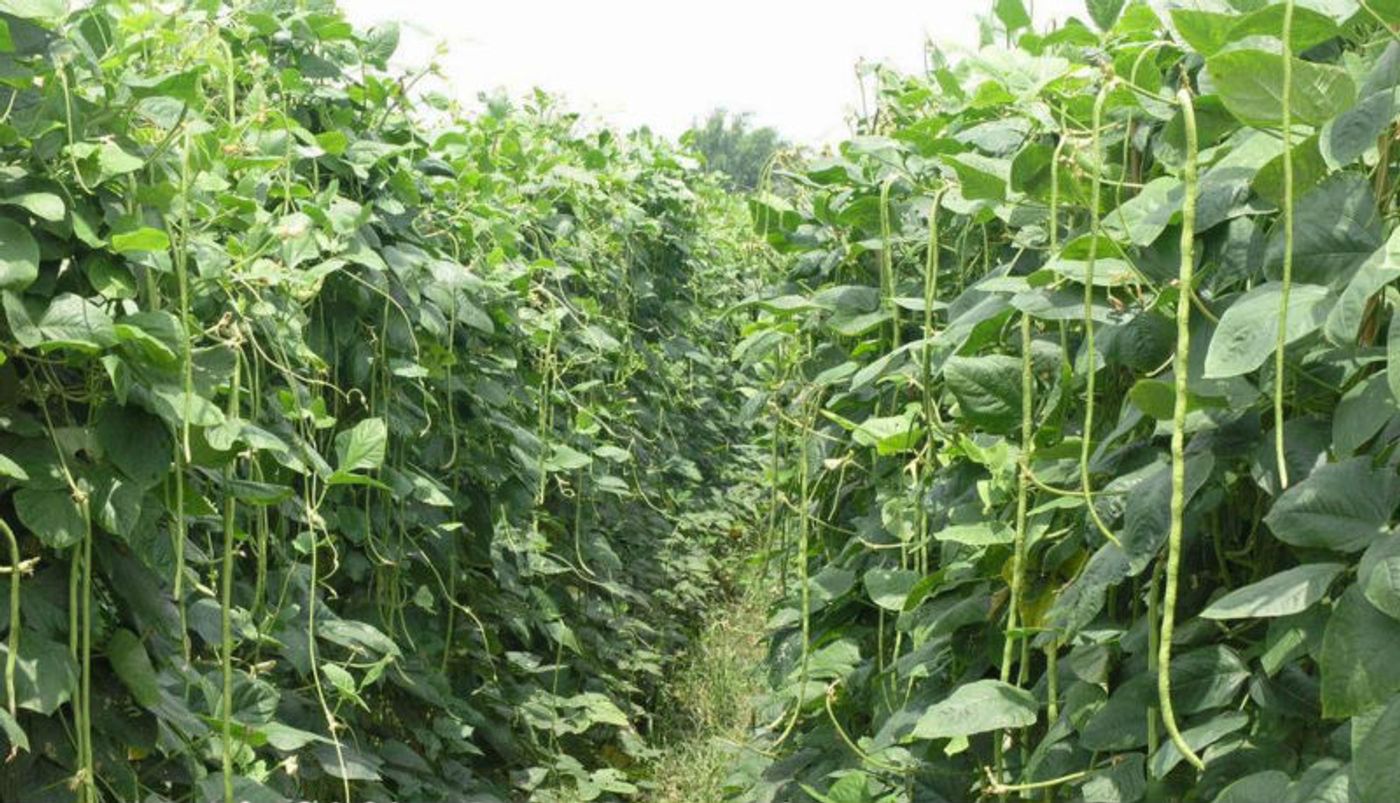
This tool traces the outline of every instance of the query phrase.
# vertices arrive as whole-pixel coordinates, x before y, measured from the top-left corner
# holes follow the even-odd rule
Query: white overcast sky
[[[839,140],[846,132],[845,114],[860,101],[854,70],[857,60],[883,61],[909,71],[921,68],[924,37],[954,49],[977,46],[977,15],[989,12],[992,0],[863,0],[857,3],[822,0],[505,0],[339,0],[351,20],[363,26],[395,18],[404,25],[397,62],[408,67],[428,61],[441,43],[448,51],[441,59],[455,96],[470,104],[480,92],[503,88],[517,97],[537,86],[568,97],[570,107],[627,128],[645,124],[674,137],[715,106],[754,113],[755,123],[777,127],[787,139],[813,144]],[[1083,0],[1033,0],[1038,25],[1074,14],[1085,19]]]

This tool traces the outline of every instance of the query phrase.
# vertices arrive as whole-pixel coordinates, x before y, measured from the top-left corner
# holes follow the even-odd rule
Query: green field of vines
[[[753,302],[760,311],[735,353],[762,375],[775,504],[774,550],[798,553],[771,628],[772,693],[760,711],[767,724],[737,781],[750,800],[957,801],[981,798],[1092,801],[1389,801],[1400,790],[1400,538],[1390,529],[1400,494],[1400,334],[1394,140],[1400,70],[1400,4],[1366,1],[1183,3],[1165,6],[1088,0],[1082,21],[1035,33],[1020,1],[996,2],[992,45],[957,59],[934,58],[929,76],[881,74],[879,110],[835,156],[777,167],[795,192],[753,197],[754,224],[789,265],[786,282]]]
[[[728,411],[739,407],[724,308],[752,290],[732,268],[752,245],[743,208],[673,147],[646,135],[585,134],[547,96],[493,105],[471,120],[413,99],[412,79],[385,72],[396,30],[355,31],[330,3],[174,3],[178,10],[108,1],[68,13],[54,0],[1,3],[0,272],[5,323],[0,381],[0,444],[8,606],[0,800],[589,800],[637,793],[634,768],[649,760],[647,704],[718,582],[714,555],[746,521],[744,482],[754,464]]]
[[[694,141],[594,125],[545,92],[466,107],[429,87],[454,76],[393,66],[398,27],[356,28],[330,0],[0,0],[0,740],[0,801],[173,803],[310,801],[920,803],[973,801],[1377,803],[1400,799],[1400,240],[1400,0],[1086,0],[1077,16],[1038,30],[1024,0],[988,2],[980,49],[929,52],[921,74],[872,67],[873,100],[845,142],[779,149],[751,192],[708,168]]]

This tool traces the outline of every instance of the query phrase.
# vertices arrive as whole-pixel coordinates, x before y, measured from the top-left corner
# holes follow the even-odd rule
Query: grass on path
[[[669,700],[659,711],[662,757],[653,765],[653,803],[725,803],[724,782],[752,734],[754,698],[764,689],[765,624],[772,583],[763,581],[751,567],[742,568],[736,592],[723,607],[714,608],[712,619],[694,642],[670,685]]]

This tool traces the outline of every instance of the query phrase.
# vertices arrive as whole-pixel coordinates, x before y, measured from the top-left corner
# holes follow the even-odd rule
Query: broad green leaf
[[[82,511],[68,489],[44,490],[23,488],[14,493],[14,505],[20,521],[41,543],[52,549],[64,549],[80,542],[86,531]]]
[[[1378,609],[1400,621],[1400,556],[1390,556],[1378,562],[1367,575],[1360,577],[1360,582],[1363,586],[1366,599]]]
[[[95,253],[82,262],[82,269],[93,289],[108,299],[135,299],[137,295],[137,285],[135,277],[130,269],[107,256],[99,253]]]
[[[1400,689],[1400,622],[1379,611],[1366,600],[1360,588],[1352,586],[1340,597],[1326,626],[1320,658],[1321,678],[1321,697],[1323,716],[1332,719],[1349,717],[1386,702]]]
[[[1331,443],[1331,429],[1328,423],[1313,417],[1300,417],[1287,420],[1284,427],[1285,443],[1285,464],[1290,484],[1296,484],[1309,475],[1315,469],[1329,462]],[[1271,436],[1255,445],[1251,472],[1262,490],[1274,498],[1284,491],[1279,482],[1276,446]]]
[[[386,491],[394,491],[393,487],[381,481],[359,473],[340,471],[333,471],[326,479],[327,485],[336,486],[359,486],[375,488]]]
[[[831,785],[827,792],[823,793],[806,784],[802,784],[803,790],[819,803],[874,803],[875,799],[872,794],[869,787],[870,779],[864,772],[856,771],[845,775]]]
[[[170,240],[168,234],[161,230],[149,227],[143,227],[135,230],[113,235],[111,239],[113,249],[119,253],[150,251],[166,251],[170,246]]]
[[[1124,0],[1085,0],[1085,6],[1090,18],[1101,31],[1109,31],[1117,21],[1123,9]]]
[[[997,680],[979,680],[959,686],[944,700],[931,706],[920,716],[911,734],[914,739],[937,739],[973,735],[1001,729],[1026,727],[1036,723],[1037,707],[1034,697],[1028,692]]]
[[[15,339],[23,347],[43,350],[68,349],[89,353],[96,353],[116,343],[116,335],[112,320],[103,308],[75,294],[66,293],[53,298],[48,307],[36,320],[25,300],[13,292],[4,292],[3,306]]]
[[[586,717],[591,724],[603,724],[626,728],[630,725],[629,721],[625,713],[605,695],[597,693],[584,693],[573,698],[571,701],[581,706]]]
[[[381,777],[379,770],[383,762],[376,754],[363,752],[343,744],[338,752],[333,745],[322,744],[310,751],[327,775],[334,778],[355,781],[378,781]]]
[[[168,97],[190,104],[197,104],[201,99],[199,83],[202,68],[195,68],[186,71],[147,77],[128,77],[124,82],[135,98]]]
[[[1282,53],[1245,47],[1220,51],[1206,60],[1206,68],[1217,92],[1228,109],[1245,124],[1257,126],[1277,126],[1282,118]],[[1335,66],[1310,62],[1291,56],[1293,85],[1290,97],[1294,123],[1320,126],[1350,107],[1355,97],[1355,84],[1345,70]]]
[[[12,752],[20,750],[27,752],[31,749],[27,735],[15,717],[6,709],[0,707],[0,732],[3,732]]]
[[[1023,0],[994,0],[993,10],[998,19],[1002,22],[1008,31],[1013,31],[1030,26],[1031,18],[1025,7]]]
[[[0,199],[3,203],[23,208],[41,219],[52,222],[58,222],[64,220],[66,213],[66,207],[61,197],[53,193],[37,191],[19,193]]]
[[[758,364],[775,352],[779,346],[791,336],[787,333],[776,329],[765,328],[757,330],[738,342],[732,349],[732,354],[735,360],[745,367],[751,367]]]
[[[864,587],[871,600],[879,607],[892,611],[902,611],[911,590],[919,578],[918,573],[910,570],[873,568],[867,570],[863,578]]]
[[[861,337],[875,331],[891,320],[891,313],[887,311],[878,311],[851,316],[841,315],[834,315],[829,319],[828,324],[836,333],[844,337]]]
[[[234,799],[240,803],[291,803],[289,799],[267,787],[250,777],[238,775],[233,780]],[[199,783],[199,794],[202,800],[217,800],[222,799],[224,792],[222,772],[214,772],[201,779]]]
[[[587,455],[564,444],[553,444],[549,457],[544,461],[544,471],[551,472],[573,471],[585,468],[592,463],[592,459]]]
[[[45,716],[51,716],[64,704],[73,699],[78,690],[78,668],[67,646],[27,630],[22,636],[16,666],[16,695],[18,707]],[[0,664],[8,655],[8,644],[0,644]]]
[[[263,725],[258,726],[257,732],[265,739],[267,743],[279,751],[288,752],[294,752],[309,744],[316,743],[324,743],[328,740],[318,734],[298,729],[279,722],[270,722]]]
[[[1055,150],[1046,144],[1032,142],[1021,149],[1013,159],[1009,176],[1009,186],[1015,191],[1040,200],[1048,200],[1051,183],[1051,163]]]
[[[771,193],[759,192],[748,197],[750,215],[756,232],[769,238],[771,242],[775,236],[781,238],[782,234],[794,231],[801,223],[802,219],[787,199]]]
[[[337,456],[337,471],[345,473],[378,469],[382,464],[386,453],[387,429],[384,419],[375,417],[362,420],[353,427],[338,434],[335,439],[335,449]]]
[[[811,296],[811,303],[830,311],[851,314],[874,311],[879,307],[881,299],[877,288],[854,285],[838,285],[824,288]]]
[[[956,173],[964,197],[970,200],[1001,200],[1005,198],[1007,185],[1010,178],[1010,164],[1008,160],[989,157],[972,152],[942,157]]]
[[[1234,590],[1214,602],[1199,614],[1203,618],[1223,620],[1229,619],[1275,617],[1293,614],[1307,609],[1322,598],[1333,581],[1347,567],[1337,563],[1307,564],[1277,573],[1263,580]]]
[[[1187,744],[1198,754],[1207,747],[1227,735],[1243,728],[1249,724],[1250,718],[1246,715],[1238,712],[1221,714],[1200,725],[1185,729],[1182,735]],[[1153,778],[1163,778],[1185,758],[1172,740],[1164,740],[1162,746],[1151,756],[1150,765]]]
[[[1267,626],[1261,647],[1263,651],[1259,658],[1260,665],[1267,677],[1275,677],[1286,666],[1307,652],[1316,653],[1320,647],[1327,620],[1330,614],[1330,608],[1326,606],[1314,606],[1301,613],[1267,620]]]
[[[1357,800],[1378,801],[1387,799],[1400,788],[1400,764],[1396,755],[1396,745],[1400,743],[1400,695],[1391,699],[1370,730],[1361,741],[1354,753],[1351,776],[1356,786]]]
[[[1394,0],[1371,0],[1367,4],[1368,8],[1375,12],[1385,22],[1391,25],[1395,25],[1400,24],[1400,1]]]
[[[1293,167],[1293,198],[1295,202],[1307,192],[1327,178],[1329,170],[1319,146],[1319,138],[1315,135],[1300,142],[1293,143],[1291,160]],[[1284,195],[1284,165],[1283,154],[1281,153],[1261,168],[1255,177],[1252,187],[1258,195],[1273,204],[1282,206]],[[1295,219],[1295,236],[1298,227]]]
[[[1103,216],[1103,224],[1106,231],[1121,241],[1138,246],[1150,246],[1180,214],[1185,188],[1179,179],[1163,176],[1151,180],[1136,194]],[[1100,257],[1105,256],[1100,248]]]
[[[907,415],[882,417],[872,416],[856,426],[853,432],[853,440],[858,444],[875,447],[878,454],[885,455],[895,454],[913,449],[924,439],[924,428]]]
[[[364,50],[366,58],[385,66],[398,47],[400,36],[400,27],[397,22],[389,21],[372,27],[364,34]]]
[[[1111,765],[1094,771],[1088,777],[1080,788],[1081,800],[1085,803],[1134,803],[1142,799],[1148,788],[1143,758],[1141,754],[1131,753]]]
[[[1088,750],[1105,751],[1129,750],[1148,744],[1147,710],[1156,700],[1157,691],[1156,676],[1145,674],[1134,675],[1113,689],[1107,701],[1084,720],[1080,728],[1080,745]]]
[[[99,171],[98,180],[99,182],[138,171],[145,166],[145,159],[129,152],[116,142],[106,141],[95,149],[96,159]]]
[[[1393,235],[1385,244],[1368,257],[1355,269],[1328,315],[1324,332],[1329,341],[1342,346],[1348,346],[1357,342],[1374,294],[1400,276],[1400,235]]]
[[[143,645],[137,636],[127,629],[118,628],[109,639],[106,648],[107,657],[117,675],[139,705],[148,708],[154,708],[161,700],[160,689],[156,681],[156,672]]]
[[[143,488],[153,487],[166,477],[172,464],[173,446],[169,428],[157,418],[139,408],[109,404],[104,407],[97,419],[95,433],[106,457],[124,474]]]
[[[64,16],[67,12],[67,0],[0,0],[0,12],[6,13],[24,19],[56,20]]]
[[[1012,543],[1015,534],[1007,525],[993,521],[984,521],[975,523],[950,525],[932,534],[935,540],[972,546],[982,546]]]
[[[1400,404],[1400,305],[1397,305],[1392,313],[1388,330],[1386,347],[1387,351],[1387,369],[1385,373],[1392,398]]]
[[[1246,374],[1259,368],[1274,353],[1278,334],[1282,283],[1270,282],[1255,287],[1234,301],[1225,311],[1209,344],[1205,362],[1205,378],[1224,378]],[[1290,291],[1286,336],[1286,342],[1292,343],[1321,328],[1325,321],[1330,299],[1327,288],[1318,285],[1294,284]]]
[[[812,681],[818,682],[840,680],[847,678],[860,663],[860,651],[856,643],[849,639],[842,639],[810,651],[807,675],[809,679],[807,688],[809,692]],[[796,682],[797,676],[790,676],[790,680]]]
[[[315,139],[320,148],[325,151],[328,155],[335,156],[343,155],[349,143],[348,137],[344,132],[337,130],[332,130],[315,135]]]
[[[1249,669],[1239,655],[1227,647],[1217,644],[1178,654],[1173,658],[1171,668],[1171,685],[1177,713],[1188,715],[1233,704],[1238,694],[1250,677]]]
[[[1236,130],[1222,145],[1226,153],[1200,176],[1197,206],[1196,232],[1201,233],[1240,215],[1250,213],[1249,192],[1257,173],[1282,152],[1280,140],[1271,134],[1251,129]],[[1220,112],[1222,129],[1231,130],[1236,124],[1222,108]],[[1213,107],[1202,97],[1202,108],[1208,110]]]
[[[402,654],[397,644],[380,630],[366,623],[344,619],[328,619],[317,622],[317,632],[318,636],[360,654],[368,652],[387,657],[396,657]]]
[[[1363,97],[1352,107],[1328,122],[1322,131],[1320,140],[1321,152],[1332,165],[1344,166],[1353,162],[1375,144],[1394,114],[1394,93],[1392,88]]]
[[[1352,790],[1351,767],[1333,758],[1323,758],[1307,767],[1299,778],[1290,785],[1286,803],[1350,803],[1357,798]],[[1357,728],[1353,726],[1353,746],[1357,743]]]
[[[230,479],[225,481],[223,486],[228,494],[242,502],[256,506],[274,505],[291,498],[295,495],[294,489],[288,486],[242,479]]]
[[[948,389],[958,401],[959,417],[973,425],[994,433],[1007,433],[1019,426],[1021,411],[1021,360],[1008,355],[989,355],[978,357],[955,357],[948,359],[944,366],[944,376]]]
[[[1341,31],[1332,18],[1299,2],[1294,9],[1290,41],[1291,50],[1296,54],[1307,50],[1339,35]],[[1237,21],[1230,30],[1230,41],[1237,41],[1259,35],[1282,38],[1284,7],[1283,3],[1267,4]]]
[[[1135,372],[1152,372],[1169,360],[1175,345],[1175,326],[1168,317],[1154,312],[1144,312],[1102,331],[1101,347],[1095,344],[1110,368],[1125,367]]]
[[[40,256],[38,245],[26,227],[11,219],[0,217],[0,290],[22,291],[37,279]]]
[[[1232,29],[1241,19],[1238,15],[1220,11],[1178,7],[1170,9],[1170,16],[1174,27],[1181,38],[1203,57],[1209,57],[1229,43]]]
[[[164,370],[175,370],[182,364],[183,347],[181,343],[183,328],[178,318],[165,311],[151,311],[131,314],[123,317],[114,327],[119,343],[129,346],[128,353],[137,352],[136,360]]]
[[[1373,543],[1361,556],[1356,565],[1356,573],[1358,585],[1365,589],[1382,563],[1392,557],[1400,557],[1400,533],[1393,529],[1390,533]],[[1379,604],[1372,600],[1381,610],[1386,610],[1385,606]]]
[[[1333,416],[1332,438],[1334,451],[1340,457],[1347,457],[1357,453],[1364,445],[1385,428],[1388,423],[1400,410],[1389,391],[1385,374],[1375,374],[1346,393],[1335,408]]]
[[[1103,608],[1107,589],[1130,575],[1128,558],[1122,548],[1111,543],[1105,543],[1090,558],[1077,578],[1056,596],[1047,619],[1063,632],[1069,634],[1077,633],[1091,622]]]
[[[1172,484],[1170,463],[1160,462],[1149,468],[1124,503],[1123,527],[1120,534],[1121,548],[1127,559],[1127,570],[1130,575],[1137,575],[1146,569],[1157,557],[1166,542],[1169,529]],[[1215,464],[1213,454],[1201,450],[1187,455],[1184,469],[1185,475],[1184,500],[1189,505],[1211,477]]]
[[[1067,286],[1053,288],[1040,288],[1014,295],[1010,302],[1012,307],[1036,319],[1052,321],[1081,321],[1084,314],[1083,297],[1082,292]],[[1091,309],[1091,314],[1097,323],[1112,323],[1112,310],[1107,304],[1095,303]],[[1099,281],[1096,274],[1096,286]]]
[[[140,522],[143,489],[105,466],[93,472],[90,507],[94,522],[107,531],[128,539]]]
[[[1290,783],[1289,775],[1277,770],[1267,770],[1246,776],[1228,785],[1215,799],[1215,803],[1276,803],[1286,798]]]
[[[326,678],[342,699],[362,706],[366,705],[358,693],[356,681],[350,673],[338,664],[328,662],[321,665],[320,670],[322,677]]]
[[[149,405],[160,416],[173,425],[179,425],[187,420],[192,426],[215,427],[224,422],[224,416],[220,407],[199,393],[187,394],[177,386],[162,385],[151,388],[142,395],[148,396]]]
[[[813,608],[818,609],[843,596],[853,588],[857,577],[855,572],[832,565],[828,565],[812,576],[809,582]]]
[[[625,463],[632,460],[632,453],[627,450],[611,444],[605,444],[597,447],[593,451],[594,455],[616,463]]]
[[[29,479],[29,476],[22,466],[6,455],[0,454],[0,476],[6,477],[23,481]]]
[[[1298,201],[1295,212],[1293,281],[1297,283],[1341,287],[1347,282],[1356,268],[1376,253],[1383,243],[1381,222],[1377,213],[1377,205],[1369,183],[1359,174],[1345,172],[1332,175]],[[1281,279],[1284,233],[1282,225],[1276,225],[1271,231],[1265,257],[1265,267],[1269,279]]]
[[[1394,89],[1400,82],[1400,45],[1392,43],[1386,47],[1361,86],[1357,103],[1328,123],[1321,132],[1322,151],[1331,164],[1341,167],[1355,161],[1376,144],[1378,139],[1394,117],[1395,107]]]
[[[1263,520],[1277,539],[1297,547],[1327,549],[1338,552],[1359,552],[1383,535],[1400,496],[1400,479],[1391,470],[1372,468],[1369,458],[1353,458],[1339,463],[1323,465],[1303,480],[1291,486],[1276,500]]]
[[[1129,391],[1128,397],[1136,407],[1154,419],[1161,421],[1169,421],[1173,419],[1175,410],[1175,386],[1170,382],[1152,379],[1143,379],[1136,382]],[[1187,401],[1187,409],[1188,413],[1207,408],[1224,406],[1220,400],[1201,397],[1188,392]]]

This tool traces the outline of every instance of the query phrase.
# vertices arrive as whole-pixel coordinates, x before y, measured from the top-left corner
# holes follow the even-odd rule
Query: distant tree
[[[724,174],[733,188],[747,190],[757,189],[765,165],[774,153],[787,145],[776,130],[770,127],[751,127],[751,115],[747,113],[731,113],[721,108],[711,112],[703,124],[696,124],[681,139],[701,154],[710,170]]]

